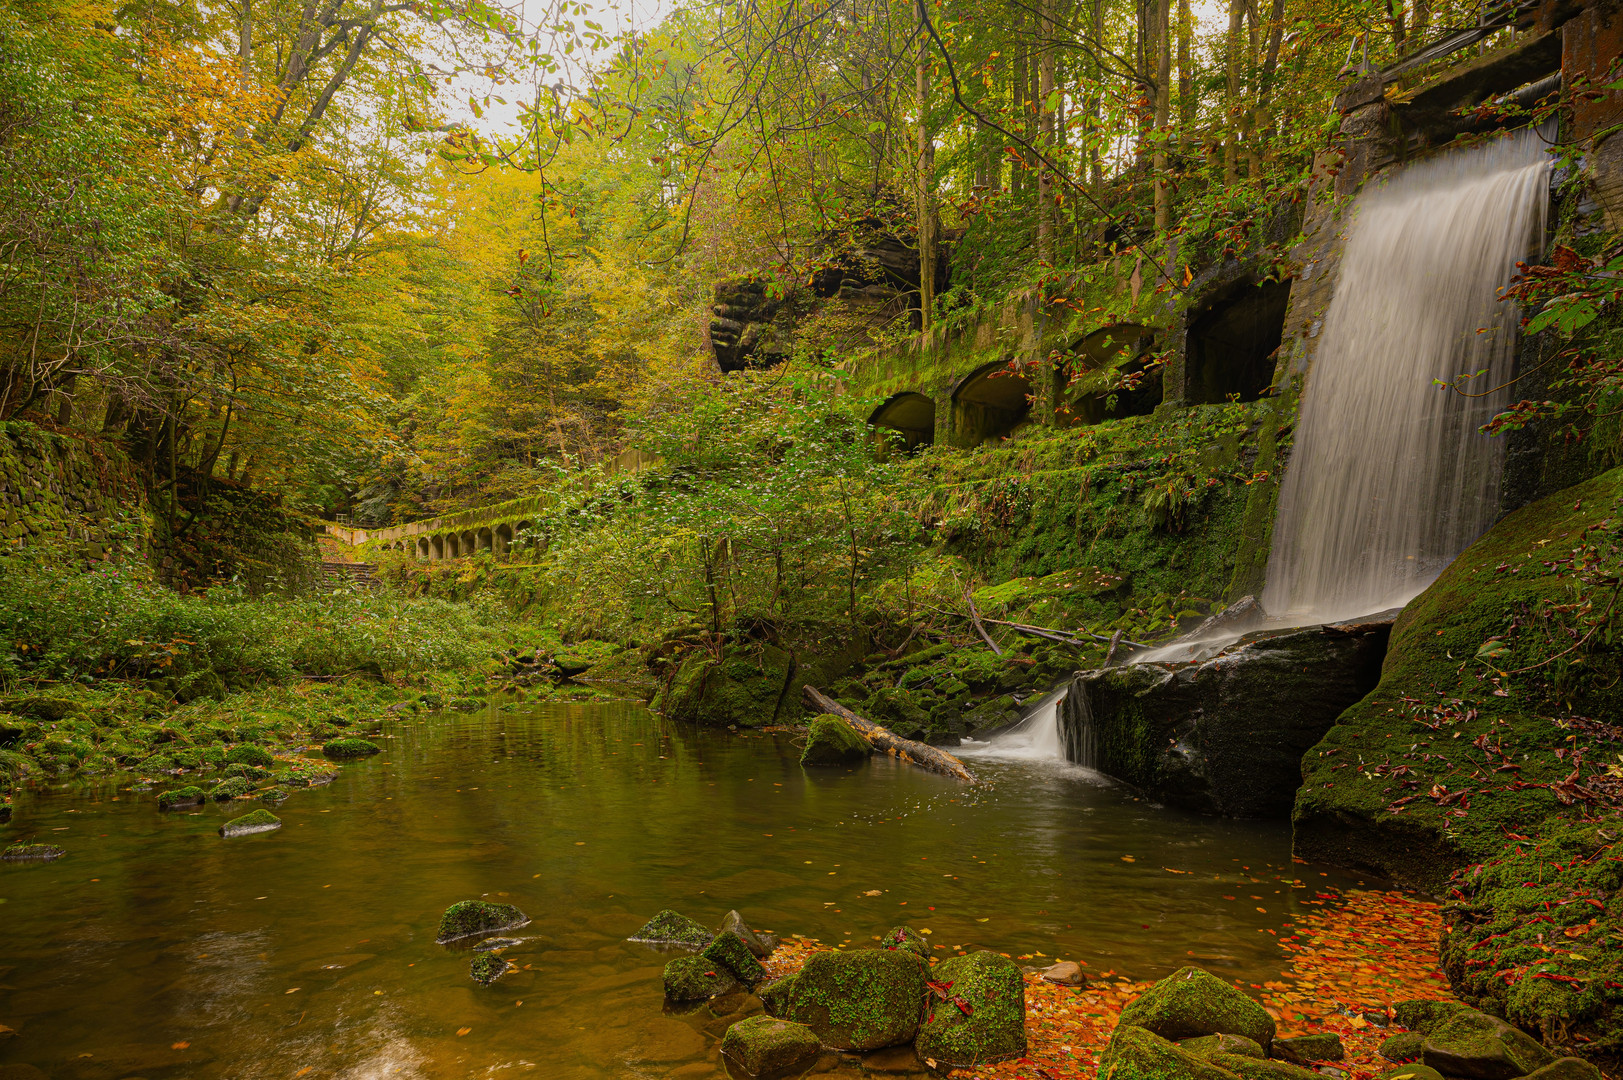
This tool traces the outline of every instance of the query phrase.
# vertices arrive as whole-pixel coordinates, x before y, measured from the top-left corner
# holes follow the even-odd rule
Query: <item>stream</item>
[[[1286,962],[1272,935],[1307,911],[1314,889],[1355,887],[1359,880],[1326,867],[1291,865],[1289,824],[1200,818],[1151,805],[1073,765],[995,756],[966,758],[984,782],[972,788],[883,759],[848,768],[802,770],[790,735],[697,730],[670,723],[634,703],[530,705],[387,721],[378,728],[382,755],[342,766],[332,785],[297,793],[275,811],[285,824],[278,832],[224,841],[215,832],[242,804],[163,814],[127,774],[21,791],[5,839],[60,843],[70,854],[48,865],[0,864],[0,1026],[0,1079],[13,1080],[469,1078],[532,1074],[555,1080],[718,1077],[715,1017],[666,1015],[659,980],[665,956],[622,939],[667,906],[712,925],[734,907],[756,928],[859,947],[903,921],[950,950],[988,947],[1042,964],[1066,958],[1147,980],[1193,961],[1227,978],[1274,979]],[[517,905],[533,919],[505,955],[520,968],[486,989],[468,978],[470,954],[434,944],[438,915],[453,901],[480,897]]]

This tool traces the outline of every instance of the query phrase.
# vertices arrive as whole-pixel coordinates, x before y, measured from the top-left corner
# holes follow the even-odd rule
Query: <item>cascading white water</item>
[[[1060,710],[1068,692],[1064,688],[1046,696],[1018,723],[984,743],[966,743],[961,750],[970,756],[989,757],[1019,760],[1049,760],[1063,762],[1068,760],[1064,736],[1061,726]]]
[[[1298,625],[1366,614],[1406,603],[1491,524],[1496,513],[1502,458],[1501,443],[1478,429],[1508,403],[1518,309],[1498,297],[1521,261],[1542,242],[1547,216],[1549,158],[1539,132],[1529,129],[1408,167],[1359,195],[1318,353],[1308,374],[1294,446],[1285,475],[1262,603],[1269,613]],[[1451,382],[1468,373],[1463,394],[1433,382]]]

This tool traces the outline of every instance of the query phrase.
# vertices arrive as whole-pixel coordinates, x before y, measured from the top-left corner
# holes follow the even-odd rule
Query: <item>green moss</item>
[[[1264,1008],[1241,991],[1199,968],[1184,967],[1159,982],[1124,1008],[1119,1019],[1120,1025],[1141,1027],[1165,1039],[1171,1040],[1222,1033],[1241,1034],[1267,1048],[1275,1035],[1275,1023]]]
[[[908,952],[928,961],[932,950],[924,937],[912,928],[904,925],[892,928],[881,938],[881,947],[887,950]]]
[[[1228,1034],[1216,1034],[1178,1040],[1176,1046],[1185,1051],[1210,1060],[1216,1054],[1231,1054],[1264,1059],[1267,1055],[1262,1046],[1253,1040],[1240,1035]]]
[[[51,861],[66,855],[66,850],[60,846],[39,843],[13,843],[0,852],[0,860],[13,861]]]
[[[1212,1063],[1246,1080],[1320,1080],[1320,1073],[1283,1061],[1260,1059],[1251,1056],[1225,1053],[1218,1053],[1209,1059]]]
[[[755,1016],[730,1025],[721,1042],[720,1053],[732,1068],[749,1077],[767,1080],[800,1071],[816,1061],[822,1048],[815,1035],[804,1026],[765,1016]]]
[[[245,797],[253,792],[254,786],[251,781],[243,777],[234,777],[216,784],[209,792],[210,797],[216,801],[226,801]]]
[[[801,765],[837,765],[862,760],[872,752],[871,745],[847,722],[838,716],[825,714],[813,718],[808,726],[807,741],[800,759]]]
[[[737,982],[726,968],[700,956],[688,955],[674,958],[666,964],[663,974],[663,984],[666,997],[673,1002],[689,1002],[706,1000],[737,986]]]
[[[516,928],[527,924],[530,920],[515,905],[495,904],[477,900],[469,900],[456,903],[447,908],[440,921],[436,941],[441,944],[478,935]]]
[[[663,909],[627,939],[632,941],[653,944],[677,945],[697,950],[706,947],[715,935],[703,925],[671,909]]]
[[[489,985],[511,970],[512,966],[509,962],[490,952],[481,952],[474,957],[470,964],[470,977],[482,985]]]
[[[786,1019],[807,1025],[830,1048],[850,1050],[870,1050],[911,1041],[918,1029],[925,989],[925,963],[912,954],[882,950],[863,950],[852,952],[822,952],[813,954],[800,969]]]
[[[234,747],[225,755],[225,761],[230,764],[245,765],[269,770],[277,766],[276,758],[262,747],[254,744],[242,744]]]
[[[1392,1062],[1403,1063],[1415,1062],[1420,1060],[1424,1036],[1417,1031],[1397,1033],[1383,1041],[1378,1050],[1381,1056]]]
[[[323,753],[330,758],[341,759],[362,757],[381,753],[381,748],[369,741],[357,738],[346,738],[329,741],[323,745]]]
[[[765,976],[765,970],[740,935],[731,930],[721,930],[701,952],[701,957],[726,969],[747,986],[752,986]]]
[[[205,801],[205,794],[201,788],[194,786],[188,786],[161,793],[157,798],[157,803],[160,809],[168,809],[179,806],[191,806],[200,804]]]
[[[993,952],[983,950],[945,960],[931,971],[931,981],[945,986],[945,1000],[933,1000],[915,1041],[919,1055],[957,1068],[1006,1060],[1026,1053],[1024,981],[1019,969],[1012,961]]]
[[[1127,1024],[1118,1024],[1100,1060],[1098,1075],[1113,1080],[1237,1080],[1236,1074],[1208,1061],[1145,1029]]]
[[[767,1014],[774,1017],[783,1017],[787,1012],[796,986],[797,974],[790,974],[772,981],[764,986],[757,988],[756,992]]]
[[[220,836],[231,837],[272,831],[281,827],[282,821],[268,810],[261,808],[228,821],[219,828]]]

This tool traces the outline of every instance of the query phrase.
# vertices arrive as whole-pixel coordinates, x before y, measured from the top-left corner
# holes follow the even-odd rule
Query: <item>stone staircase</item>
[[[371,589],[375,584],[375,564],[354,562],[324,561],[320,564],[320,573],[322,585],[328,589],[346,586],[362,589]]]

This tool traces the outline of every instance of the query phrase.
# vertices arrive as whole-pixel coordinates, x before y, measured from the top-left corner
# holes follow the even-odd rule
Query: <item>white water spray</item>
[[[1521,260],[1542,243],[1547,217],[1549,160],[1539,132],[1528,128],[1484,145],[1404,168],[1389,181],[1367,188],[1358,198],[1319,353],[1307,377],[1294,449],[1285,475],[1262,603],[1270,614],[1298,625],[1353,617],[1404,604],[1428,585],[1454,557],[1487,529],[1497,512],[1503,445],[1477,430],[1508,403],[1518,308],[1498,299]],[[1465,373],[1464,394],[1442,386]]]
[[[1052,761],[1064,762],[1068,760],[1060,713],[1067,691],[1063,688],[1046,696],[1021,720],[1005,731],[982,743],[965,744],[961,750],[969,756],[1015,760]]]

